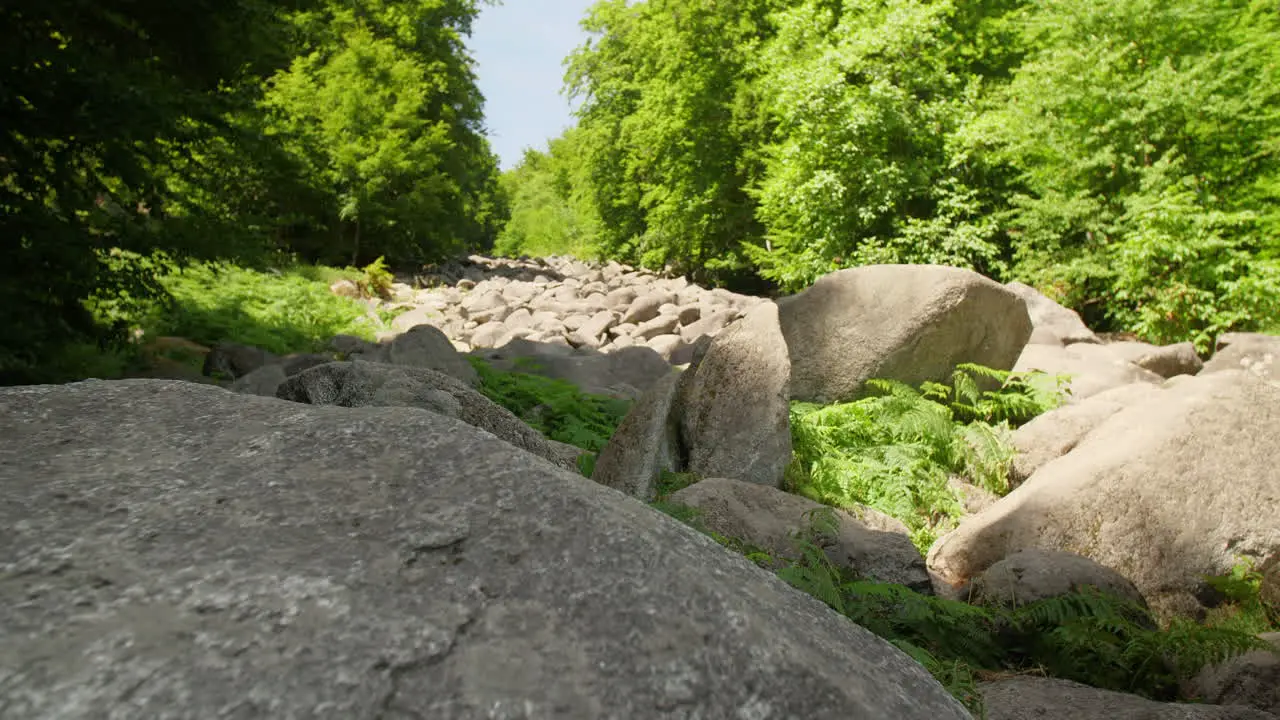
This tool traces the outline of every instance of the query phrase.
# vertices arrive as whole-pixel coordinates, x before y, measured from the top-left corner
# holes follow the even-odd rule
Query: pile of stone
[[[1156,618],[1202,615],[1218,601],[1204,581],[1247,558],[1263,569],[1262,596],[1280,604],[1280,385],[1274,371],[1280,338],[1233,333],[1206,362],[1187,344],[1160,346],[1098,337],[1073,313],[1028,287],[937,266],[876,266],[833,272],[800,294],[771,301],[715,291],[615,264],[473,258],[393,289],[402,312],[378,343],[337,336],[329,353],[279,357],[245,346],[221,345],[206,353],[206,371],[232,378],[230,390],[156,379],[0,389],[0,551],[0,708],[16,717],[447,717],[966,718],[968,713],[909,657],[751,563],[649,507],[664,472],[688,473],[697,481],[669,498],[699,510],[707,528],[790,558],[819,504],[786,491],[791,401],[840,402],[862,397],[871,378],[946,382],[959,363],[1070,374],[1068,403],[1017,430],[1010,494],[969,503],[972,513],[921,557],[901,523],[865,507],[840,508],[817,542],[837,568],[984,606],[1019,605],[1093,586],[1127,598]],[[1210,705],[1167,704],[1051,678],[1014,677],[979,683],[988,718],[1074,720],[1132,717],[1280,719],[1280,654],[1260,651],[1207,667],[1184,691]],[[536,372],[636,402],[585,478],[577,470],[582,450],[549,440],[482,395],[468,353],[498,367]]]
[[[689,362],[694,342],[703,335],[714,335],[763,299],[693,285],[683,278],[664,278],[650,271],[610,262],[596,267],[572,258],[554,257],[530,260],[494,259],[473,256],[455,273],[423,279],[437,286],[415,290],[403,283],[393,287],[394,299],[384,307],[404,313],[395,318],[388,336],[426,322],[442,330],[460,351],[501,347],[516,339],[575,348],[587,348],[604,352],[639,346],[651,348],[677,365]]]

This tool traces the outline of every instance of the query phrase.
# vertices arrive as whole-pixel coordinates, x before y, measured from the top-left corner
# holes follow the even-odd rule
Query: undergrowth
[[[372,341],[378,326],[371,314],[386,324],[395,314],[384,310],[370,311],[364,302],[334,295],[328,288],[337,279],[351,280],[365,295],[384,294],[393,278],[380,261],[363,268],[336,268],[299,263],[288,257],[275,258],[258,269],[226,263],[197,263],[180,268],[161,256],[133,260],[153,273],[166,296],[138,298],[122,292],[108,299],[97,297],[84,303],[97,325],[109,329],[110,341],[70,344],[45,359],[37,379],[41,382],[65,382],[91,377],[113,379],[150,366],[149,341],[159,337],[178,336],[207,347],[219,342],[234,342],[260,347],[278,354],[319,350],[335,334],[350,334]],[[201,362],[195,361],[191,368],[198,375]]]
[[[494,368],[480,358],[470,357],[470,361],[481,378],[480,392],[494,402],[504,407],[547,437],[596,453],[602,449],[630,409],[630,401],[585,393],[569,382],[529,373],[503,371]],[[590,475],[591,461],[585,461],[584,474]]]
[[[359,301],[334,295],[323,282],[318,282],[293,269],[261,271],[230,265],[197,265],[164,277],[162,282],[175,300],[171,307],[160,309],[144,319],[144,326],[151,335],[176,335],[207,345],[222,341],[231,341],[256,346],[278,354],[317,350],[336,334],[349,334],[372,340],[376,327],[366,315],[366,306]]]
[[[951,384],[925,383],[918,389],[893,380],[870,380],[867,386],[880,394],[852,402],[821,406],[809,403],[793,402],[791,415],[794,455],[786,477],[790,490],[825,504],[846,507],[862,503],[894,517],[908,525],[913,542],[924,552],[942,534],[951,529],[963,511],[963,500],[949,479],[957,476],[1000,496],[1008,492],[1007,477],[1014,453],[1008,438],[1012,429],[1061,403],[1065,378],[1037,373],[1019,374],[966,363],[955,370]],[[981,384],[998,385],[995,389],[984,389]]]
[[[1250,629],[1181,620],[1161,629],[1146,609],[1128,600],[1092,589],[1007,608],[987,608],[919,593],[904,586],[861,579],[833,565],[817,543],[818,535],[829,532],[836,521],[830,508],[813,514],[808,528],[794,535],[801,553],[796,561],[775,558],[745,542],[706,530],[698,510],[664,500],[654,507],[708,535],[721,544],[742,553],[762,567],[773,568],[781,579],[817,598],[858,625],[880,636],[922,664],[947,690],[978,717],[984,717],[977,681],[1013,674],[1040,674],[1164,701],[1177,701],[1180,686],[1205,666],[1251,650],[1270,648]],[[1256,586],[1239,572],[1214,580],[1232,588],[1230,605],[1240,608],[1262,607]]]
[[[1262,601],[1263,574],[1251,559],[1243,558],[1225,575],[1206,578],[1209,585],[1220,594],[1223,602],[1208,611],[1207,624],[1214,626],[1252,634],[1280,631],[1280,607],[1271,607]]]

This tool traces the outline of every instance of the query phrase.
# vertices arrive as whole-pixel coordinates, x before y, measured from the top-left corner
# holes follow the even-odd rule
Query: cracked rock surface
[[[455,419],[412,408],[308,406],[183,382],[130,380],[0,389],[0,716],[7,718],[342,718],[746,718],[764,720],[871,717],[941,720],[970,716],[909,657],[746,560],[624,494],[588,481]]]

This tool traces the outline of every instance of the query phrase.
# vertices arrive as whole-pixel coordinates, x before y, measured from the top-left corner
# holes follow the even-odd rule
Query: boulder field
[[[767,571],[649,506],[665,472],[699,479],[671,498],[702,511],[710,529],[786,557],[817,503],[787,492],[783,476],[792,456],[789,403],[847,401],[865,395],[867,380],[946,381],[959,363],[1069,375],[1067,402],[1016,430],[1008,496],[973,499],[970,513],[922,557],[900,522],[862,506],[840,508],[822,549],[833,564],[867,577],[989,606],[1024,603],[1093,585],[1122,595],[1164,617],[1201,615],[1214,601],[1203,580],[1248,559],[1264,570],[1263,595],[1280,588],[1280,385],[1272,373],[1280,338],[1234,332],[1205,360],[1190,346],[1107,341],[1035,289],[945,267],[887,265],[836,271],[795,296],[751,298],[612,263],[594,265],[567,258],[496,260],[472,257],[395,286],[388,304],[402,311],[374,343],[339,335],[326,352],[281,356],[229,343],[202,350],[208,380],[136,379],[0,389],[0,716],[20,718],[889,718],[941,720],[970,716],[918,662]],[[997,678],[978,683],[990,718],[1197,717],[1280,718],[1280,662],[1262,651],[1205,669],[1191,691],[1209,705],[1164,704],[1049,678]],[[586,478],[579,471],[582,450],[547,438],[483,395],[471,356],[496,368],[540,373],[633,404]]]

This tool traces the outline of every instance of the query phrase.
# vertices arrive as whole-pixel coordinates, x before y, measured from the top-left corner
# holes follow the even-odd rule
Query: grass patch
[[[296,267],[279,270],[258,271],[227,264],[203,264],[189,267],[165,276],[161,281],[174,302],[154,307],[139,323],[148,336],[176,335],[207,345],[227,341],[256,346],[278,354],[319,350],[335,334],[349,334],[372,340],[377,330],[363,302],[331,294],[326,283],[308,277],[318,274],[315,270]],[[384,322],[391,317],[383,314]]]
[[[390,275],[379,262],[363,269],[330,267],[291,263],[278,268],[253,269],[228,263],[199,263],[180,268],[161,257],[145,258],[129,257],[142,271],[152,274],[167,297],[142,299],[123,292],[86,301],[85,305],[99,327],[110,329],[99,342],[72,343],[53,350],[29,373],[26,382],[68,382],[91,377],[113,379],[153,367],[158,358],[166,367],[189,366],[198,376],[201,360],[153,352],[150,343],[156,338],[174,335],[208,347],[219,342],[235,342],[260,347],[278,354],[320,350],[334,334],[349,334],[372,340],[378,328],[365,302],[333,295],[328,286],[337,279],[350,280],[368,294],[389,286]],[[380,310],[375,314],[385,324],[395,313]]]
[[[524,372],[507,372],[495,369],[480,358],[468,357],[480,377],[480,392],[497,404],[502,406],[547,437],[598,454],[630,410],[630,401],[585,393],[569,382]],[[580,468],[587,476],[594,464],[593,459]]]
[[[940,535],[952,529],[963,512],[963,500],[948,480],[957,475],[1000,496],[1008,492],[1007,477],[1014,454],[1009,438],[1012,428],[1061,403],[1064,378],[1036,373],[1016,374],[975,365],[962,365],[954,372],[951,384],[925,383],[918,389],[896,381],[872,380],[867,384],[879,394],[852,402],[824,406],[793,402],[791,415],[794,455],[786,477],[790,490],[825,504],[840,507],[867,505],[905,522],[914,542],[924,553]],[[995,390],[982,390],[982,381],[999,384]]]

